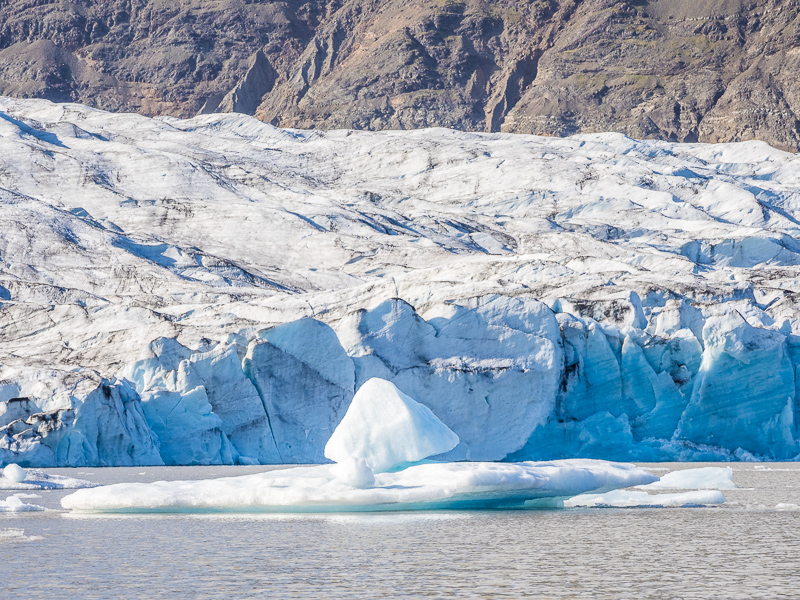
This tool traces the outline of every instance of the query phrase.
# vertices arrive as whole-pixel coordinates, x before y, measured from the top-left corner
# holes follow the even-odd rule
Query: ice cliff
[[[372,133],[281,130],[242,115],[210,115],[188,120],[110,114],[80,106],[0,98],[0,462],[22,466],[322,462],[326,443],[363,384],[377,376],[428,407],[461,441],[443,457],[455,460],[516,460],[582,457],[627,460],[789,459],[800,455],[797,426],[799,385],[800,158],[759,143],[704,145],[631,140],[615,133],[556,138],[461,133],[442,129]]]

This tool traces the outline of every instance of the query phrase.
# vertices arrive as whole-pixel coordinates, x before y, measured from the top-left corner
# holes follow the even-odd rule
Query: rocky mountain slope
[[[800,454],[797,425],[800,384],[800,157],[757,142],[711,145],[632,140],[616,133],[559,138],[433,130],[371,132],[282,130],[248,116],[215,114],[185,120],[113,114],[72,104],[0,98],[0,461],[37,465],[316,462],[357,389],[372,376],[389,380],[435,413],[462,440],[448,457],[490,460],[579,456],[630,460],[792,458]]]
[[[794,152],[800,147],[800,89],[796,75],[800,66],[799,3],[795,0],[581,0],[287,0],[283,2],[126,0],[17,0],[0,3],[0,94],[85,103],[102,109],[186,117],[209,112],[243,112],[280,126],[329,129],[342,128],[378,130],[443,126],[469,131],[501,131],[564,136],[578,132],[616,131],[637,138],[711,142],[757,139]]]

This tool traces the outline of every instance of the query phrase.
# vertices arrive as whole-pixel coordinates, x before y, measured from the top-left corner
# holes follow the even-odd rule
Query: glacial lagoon
[[[75,490],[38,490],[21,499],[49,510],[23,513],[0,513],[0,580],[9,598],[449,598],[796,598],[800,557],[800,463],[732,463],[737,489],[723,491],[727,503],[709,508],[574,508],[535,510],[406,512],[359,514],[76,514],[62,510],[60,500]],[[259,473],[283,467],[254,466],[45,469],[48,474],[65,475],[102,484],[214,478]],[[662,477],[673,470],[723,465],[719,463],[652,463],[639,465]]]

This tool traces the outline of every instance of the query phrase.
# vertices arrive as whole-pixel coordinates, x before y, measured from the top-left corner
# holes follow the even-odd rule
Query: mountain
[[[441,126],[466,131],[498,131],[562,136],[578,133],[616,131],[632,137],[682,141],[721,142],[757,139],[794,152],[800,148],[800,89],[796,75],[800,66],[800,4],[795,0],[619,0],[328,0],[249,2],[242,0],[197,0],[178,2],[159,0],[22,0],[0,3],[0,95],[81,102],[101,109],[185,118],[210,112],[243,112],[280,127],[383,130]]]
[[[575,456],[636,460],[790,459],[800,454],[797,425],[800,384],[800,157],[755,141],[713,145],[636,140],[612,132],[560,138],[434,130],[372,132],[284,130],[241,114],[208,114],[186,120],[109,113],[79,105],[0,97],[0,461],[39,465],[319,462],[329,437],[360,386],[374,376],[387,380],[434,412],[462,440],[447,458],[489,460]]]

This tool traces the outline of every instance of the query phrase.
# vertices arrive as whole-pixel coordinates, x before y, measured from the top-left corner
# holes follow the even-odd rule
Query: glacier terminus
[[[604,134],[551,138],[524,135],[463,133],[444,129],[375,132],[282,130],[240,114],[206,115],[186,120],[107,113],[78,105],[0,97],[0,463],[25,467],[311,463],[327,462],[325,447],[361,388],[377,377],[425,406],[418,423],[441,421],[453,441],[428,450],[448,461],[524,461],[569,458],[650,461],[796,460],[800,452],[798,418],[800,371],[800,157],[760,143],[683,144]],[[355,457],[342,476],[366,483],[370,476]]]

